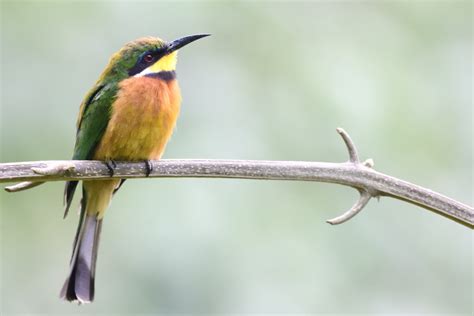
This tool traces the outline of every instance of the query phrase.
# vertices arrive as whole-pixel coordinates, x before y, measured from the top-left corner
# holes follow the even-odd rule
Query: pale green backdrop
[[[357,142],[362,158],[374,158],[376,169],[443,193],[468,204],[473,205],[472,162],[472,5],[469,1],[277,2],[45,2],[1,1],[1,162],[71,158],[78,105],[113,53],[128,41],[148,34],[170,39],[205,31],[214,35],[181,50],[178,70],[184,101],[178,126],[164,158],[209,158],[338,161],[347,160],[345,149],[334,128],[343,126]],[[129,180],[117,195],[105,219],[98,263],[96,300],[92,305],[80,306],[59,301],[58,294],[67,271],[77,217],[74,211],[66,220],[62,219],[62,183],[53,183],[14,195],[1,192],[1,315],[38,314],[128,314],[200,312],[205,313],[428,313],[451,314],[472,312],[472,233],[469,229],[423,209],[392,199],[373,200],[357,218],[337,228],[324,223],[348,208],[358,198],[354,189],[329,184],[206,179]]]

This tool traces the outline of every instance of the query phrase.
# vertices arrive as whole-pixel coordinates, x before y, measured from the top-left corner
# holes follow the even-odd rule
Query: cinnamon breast
[[[165,147],[173,132],[180,109],[181,98],[177,80],[173,78],[163,78],[146,77],[132,77],[121,82],[117,98],[112,105],[110,121],[102,138],[98,145],[93,158],[99,160],[143,160],[160,159]]]

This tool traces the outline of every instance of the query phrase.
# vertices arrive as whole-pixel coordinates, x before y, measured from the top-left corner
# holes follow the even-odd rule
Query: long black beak
[[[193,35],[180,38],[169,43],[167,48],[166,53],[170,53],[177,50],[182,47],[192,42],[204,37],[210,36],[212,34],[199,34],[197,35]]]

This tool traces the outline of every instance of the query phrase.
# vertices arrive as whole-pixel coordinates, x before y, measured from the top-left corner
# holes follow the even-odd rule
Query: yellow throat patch
[[[173,71],[176,69],[177,59],[177,51],[176,51],[164,56],[157,61],[152,65],[142,71],[136,75],[135,76],[135,77],[139,77],[144,76],[148,74],[158,73],[164,71]]]

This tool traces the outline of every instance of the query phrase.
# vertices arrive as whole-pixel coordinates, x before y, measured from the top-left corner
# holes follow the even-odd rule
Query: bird
[[[127,43],[111,57],[106,67],[92,88],[85,96],[80,106],[77,122],[76,138],[72,160],[99,160],[104,161],[112,177],[116,165],[115,161],[144,161],[147,175],[153,170],[150,160],[160,159],[173,132],[180,111],[181,95],[176,76],[177,53],[181,47],[211,34],[198,34],[180,38],[170,42],[154,37],[142,37]],[[82,196],[80,204],[79,222],[75,237],[68,275],[60,292],[60,298],[67,301],[74,301],[80,303],[91,303],[94,299],[96,265],[99,241],[104,214],[114,195],[126,179],[111,178],[104,180],[82,180]],[[65,217],[68,213],[79,181],[67,181],[64,189]]]

